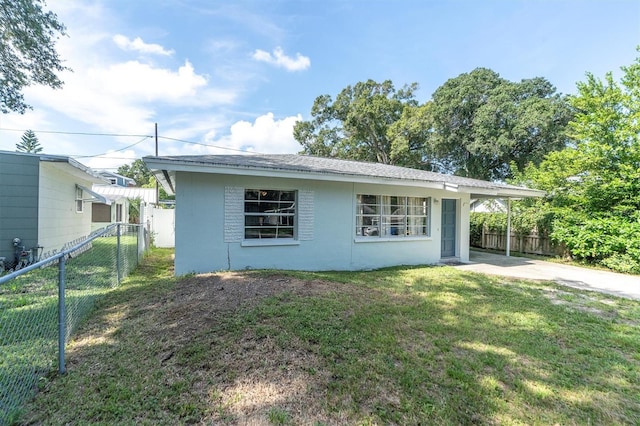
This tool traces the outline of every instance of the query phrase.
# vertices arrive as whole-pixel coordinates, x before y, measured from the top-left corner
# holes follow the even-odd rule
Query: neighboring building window
[[[76,187],[76,212],[78,213],[82,213],[83,211],[83,190],[80,188]]]
[[[112,185],[116,185],[117,183],[117,179],[115,178],[109,178],[109,180]]]
[[[122,222],[123,220],[123,205],[121,204],[116,204],[116,222]]]
[[[429,219],[430,198],[358,194],[356,205],[356,236],[363,237],[425,237],[430,236]]]
[[[297,236],[295,232],[296,210],[295,204],[296,198],[296,191],[267,190],[263,189],[245,189],[244,206],[244,216],[245,220],[244,227],[244,239],[293,239]]]

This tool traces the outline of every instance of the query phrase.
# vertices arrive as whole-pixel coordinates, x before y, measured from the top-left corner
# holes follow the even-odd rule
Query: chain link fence
[[[143,228],[139,225],[116,224],[95,232],[88,237],[68,244],[61,251],[34,264],[0,277],[0,425],[11,424],[18,417],[21,408],[47,380],[47,376],[54,373],[57,366],[60,373],[65,373],[64,351],[65,343],[78,325],[93,308],[96,301],[114,287],[136,267],[147,246]]]

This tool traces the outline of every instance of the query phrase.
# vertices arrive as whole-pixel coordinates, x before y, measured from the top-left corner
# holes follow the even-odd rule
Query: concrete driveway
[[[580,289],[600,292],[622,297],[640,300],[640,277],[616,273],[554,263],[526,258],[500,255],[476,251],[470,251],[470,263],[454,266],[457,269],[495,275],[529,279],[554,281],[560,284]]]

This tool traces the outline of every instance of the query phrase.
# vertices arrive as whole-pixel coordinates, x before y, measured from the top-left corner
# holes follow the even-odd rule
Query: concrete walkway
[[[560,284],[580,289],[600,292],[622,297],[640,300],[640,277],[561,264],[526,258],[500,255],[476,251],[470,251],[470,263],[456,266],[456,269],[495,275],[529,279],[554,281]]]

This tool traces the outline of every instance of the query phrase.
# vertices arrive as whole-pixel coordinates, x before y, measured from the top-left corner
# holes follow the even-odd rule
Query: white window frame
[[[76,207],[76,213],[84,213],[83,189],[78,187],[76,187],[76,195],[75,199]]]
[[[431,197],[420,197],[399,195],[357,194],[355,203],[356,207],[355,218],[355,239],[371,240],[390,239],[422,238],[427,239],[431,237],[431,228],[430,224],[431,212]]]
[[[298,237],[297,229],[298,221],[298,213],[297,202],[298,190],[264,189],[244,188],[244,230],[243,241],[267,241],[271,243],[296,241]]]

